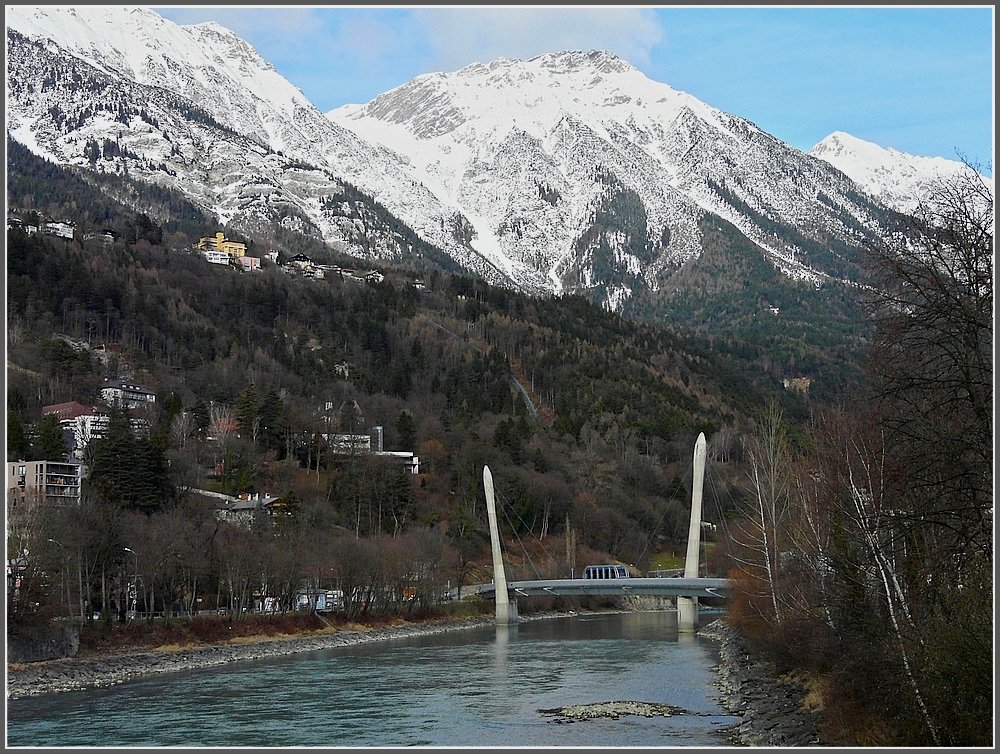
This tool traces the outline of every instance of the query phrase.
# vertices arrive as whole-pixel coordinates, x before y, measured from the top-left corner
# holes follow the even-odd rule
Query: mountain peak
[[[545,67],[559,72],[577,70],[588,66],[604,73],[620,73],[635,70],[633,66],[613,52],[606,50],[593,50],[589,51],[573,50],[564,51],[544,54],[531,59],[531,63],[537,61]]]
[[[843,131],[834,131],[815,145],[808,153],[815,157],[829,161],[838,156],[849,156],[854,159],[876,162],[884,160],[886,155],[896,151],[891,149],[887,149]]]
[[[222,25],[215,21],[207,21],[190,25],[189,28],[212,32],[224,36],[236,37],[238,36],[230,29]]]
[[[832,165],[889,206],[903,212],[912,212],[922,198],[926,197],[928,188],[943,178],[969,170],[965,163],[940,157],[918,156],[866,141],[843,131],[835,131],[810,149],[808,154]]]

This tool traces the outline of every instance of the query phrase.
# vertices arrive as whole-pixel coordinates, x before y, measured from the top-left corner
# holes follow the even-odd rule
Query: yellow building
[[[226,253],[231,257],[243,257],[246,252],[246,244],[239,242],[226,239],[223,232],[217,232],[214,237],[202,237],[198,244],[198,248],[202,250],[213,249]]]

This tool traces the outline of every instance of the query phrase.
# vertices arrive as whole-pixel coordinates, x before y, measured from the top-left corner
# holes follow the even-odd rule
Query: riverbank
[[[244,637],[230,642],[197,646],[165,647],[129,652],[111,653],[85,657],[72,657],[38,662],[7,665],[7,698],[12,699],[44,694],[114,685],[136,678],[159,673],[212,667],[234,662],[260,659],[386,640],[426,635],[492,625],[496,622],[492,614],[468,618],[443,618],[417,622],[401,622],[391,626],[370,627],[354,625],[329,629],[306,636]],[[523,614],[521,621],[536,620],[582,614],[578,612]]]
[[[457,619],[446,618],[373,628],[359,625],[322,631],[306,636],[242,637],[231,642],[185,647],[162,647],[139,651],[83,657],[72,657],[33,663],[9,664],[7,668],[7,697],[11,699],[43,694],[113,685],[139,677],[159,673],[212,667],[233,662],[259,659],[385,640],[466,629],[492,623],[491,616]]]
[[[231,663],[401,638],[420,636],[494,625],[494,616],[488,614],[462,618],[441,618],[374,627],[350,624],[303,635],[241,637],[232,641],[184,647],[169,646],[133,651],[112,652],[7,666],[7,695],[9,699],[113,685],[152,674],[214,667]],[[807,690],[789,679],[779,677],[774,666],[751,653],[736,633],[721,618],[699,630],[700,635],[720,642],[716,686],[720,691],[719,704],[742,721],[726,731],[729,743],[740,746],[824,746],[818,732],[819,713],[807,708]],[[520,621],[528,621],[621,610],[552,612],[521,615]]]
[[[698,634],[720,641],[720,662],[716,684],[721,693],[720,703],[729,712],[742,718],[741,722],[726,731],[730,743],[743,746],[798,747],[831,745],[822,740],[819,732],[820,714],[811,704],[808,690],[791,678],[779,676],[773,664],[756,656],[723,620],[719,619],[701,629]]]

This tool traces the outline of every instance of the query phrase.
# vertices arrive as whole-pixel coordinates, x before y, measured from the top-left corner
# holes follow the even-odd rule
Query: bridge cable
[[[516,530],[511,521],[506,509],[512,505],[507,501],[499,490],[494,490],[495,500],[500,503],[497,507],[505,522],[518,539]],[[501,550],[501,556],[504,563],[513,566],[510,557],[510,550],[502,537],[498,537]],[[526,557],[530,560],[522,542],[521,547]],[[507,581],[512,581],[513,573],[507,574]],[[497,523],[499,535],[500,522],[499,518]]]
[[[729,539],[728,522],[722,507],[721,500],[715,480],[715,475],[705,474],[712,491],[712,498],[715,505],[719,520],[720,526],[725,537]]]
[[[528,551],[520,537],[514,524],[509,515],[508,508],[512,508],[509,502],[503,501],[505,504],[501,509],[507,524],[515,536],[525,558],[528,562],[538,579],[542,579],[532,560]]]
[[[638,561],[641,562],[646,555],[654,538],[660,530],[668,511],[668,506],[663,506],[656,524],[652,531],[646,539],[645,543],[642,550],[639,554]],[[671,480],[668,489],[673,487],[674,482],[681,476],[679,470]],[[630,528],[629,533],[638,525],[638,522],[634,522],[633,527]],[[666,502],[670,502],[670,498],[666,498]]]
[[[520,546],[525,557],[528,561],[537,578],[541,581],[541,577],[530,556],[508,513],[508,508],[514,510],[511,504],[502,494],[495,492],[495,496],[499,498],[503,504],[501,510],[508,525],[513,532]],[[524,524],[523,519],[520,523]]]
[[[561,570],[559,562],[545,546],[541,536],[534,536],[540,545],[543,553],[553,564],[557,573]],[[532,529],[518,512],[515,506],[509,501],[501,495],[502,501],[514,514],[520,523],[528,532],[532,532]],[[521,546],[526,556],[530,561],[530,557],[522,542]],[[539,572],[535,569],[536,574]]]

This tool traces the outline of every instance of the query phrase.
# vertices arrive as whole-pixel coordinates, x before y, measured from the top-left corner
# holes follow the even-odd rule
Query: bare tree
[[[878,291],[871,304],[877,327],[873,361],[878,401],[886,413],[886,428],[892,432],[896,454],[906,459],[910,475],[909,488],[920,496],[919,507],[910,513],[913,526],[933,525],[946,532],[955,552],[963,552],[968,544],[981,555],[992,552],[992,477],[993,443],[992,413],[993,273],[993,187],[970,165],[965,172],[936,183],[930,197],[884,247],[875,250],[872,258]]]
[[[734,557],[752,581],[763,584],[771,606],[771,616],[776,624],[782,621],[782,608],[779,583],[781,549],[780,544],[785,530],[789,497],[789,480],[792,469],[791,453],[783,416],[776,404],[770,402],[746,443],[745,454],[749,465],[748,474],[749,490],[742,507],[746,524],[734,538],[742,554]]]
[[[840,543],[830,547],[840,551],[842,561],[835,576],[846,594],[859,595],[886,627],[891,640],[884,651],[897,657],[919,713],[935,744],[940,745],[939,732],[926,703],[922,680],[914,657],[924,642],[922,623],[916,619],[915,601],[919,599],[919,586],[939,564],[925,563],[918,557],[907,558],[906,547],[910,537],[899,507],[904,497],[900,494],[899,469],[893,469],[887,440],[878,416],[856,416],[846,413],[828,414],[819,433],[825,490],[820,493],[828,524],[840,530]],[[841,612],[839,629],[850,633],[858,630],[850,613]],[[858,605],[849,605],[848,611],[858,610]]]
[[[209,408],[210,428],[213,437],[223,444],[234,434],[237,426],[235,410],[231,407],[220,403],[212,402]]]
[[[173,445],[179,449],[184,449],[189,439],[194,435],[195,429],[194,419],[191,413],[187,411],[182,411],[175,415],[171,423],[170,432],[170,437]]]
[[[8,516],[6,537],[7,549],[7,614],[12,620],[32,611],[39,602],[46,599],[47,583],[53,570],[57,570],[62,580],[66,566],[66,553],[64,545],[52,538],[57,535],[46,528],[44,489],[30,488],[25,494],[21,495],[15,490],[9,491],[8,495],[18,497],[14,505],[8,505]],[[55,563],[59,564],[58,570],[52,567]],[[61,596],[61,587],[55,596]]]

